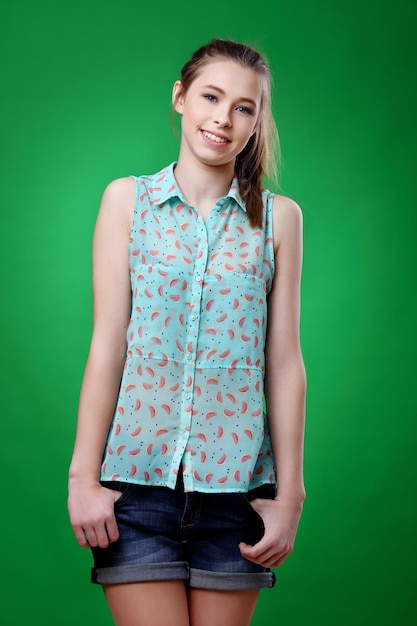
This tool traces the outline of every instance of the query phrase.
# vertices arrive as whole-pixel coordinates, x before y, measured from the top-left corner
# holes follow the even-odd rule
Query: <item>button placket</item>
[[[202,217],[199,214],[196,221],[197,225],[197,239],[198,243],[193,276],[190,282],[190,310],[193,312],[188,316],[187,339],[186,347],[187,353],[184,367],[183,390],[183,399],[182,414],[184,418],[184,422],[190,430],[192,418],[192,403],[194,392],[198,337],[200,321],[200,314],[203,286],[203,279],[206,268],[208,256],[208,243],[207,230]],[[187,488],[192,488],[193,484],[193,478],[188,474],[188,470],[191,460],[191,452],[186,448],[184,453],[184,457],[186,468],[184,474],[184,483]]]

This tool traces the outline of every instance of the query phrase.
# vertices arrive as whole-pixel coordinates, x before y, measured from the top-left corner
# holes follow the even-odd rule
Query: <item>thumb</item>
[[[250,555],[252,548],[254,547],[244,542],[240,542],[238,545],[240,551],[242,555],[243,556]]]

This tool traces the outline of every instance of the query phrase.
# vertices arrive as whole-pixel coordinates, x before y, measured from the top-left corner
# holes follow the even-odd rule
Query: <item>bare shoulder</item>
[[[297,223],[302,222],[302,212],[300,206],[292,199],[286,196],[274,194],[273,210],[273,214],[274,220],[283,221],[291,221]]]
[[[136,188],[134,179],[130,177],[123,177],[111,181],[104,190],[102,198],[102,205],[107,210],[118,210],[123,209],[128,210],[130,206],[133,210],[135,198]]]
[[[111,181],[104,190],[97,219],[97,226],[107,224],[109,228],[118,227],[129,230],[133,222],[133,218],[136,192],[136,186],[133,178],[123,177]]]
[[[133,177],[122,177],[114,180],[109,183],[105,189],[104,193],[110,195],[120,196],[126,193],[130,193],[135,190],[135,181]]]
[[[273,204],[273,221],[274,243],[275,250],[277,251],[281,243],[285,241],[291,241],[298,240],[301,235],[303,218],[300,206],[291,198],[279,194],[275,194]]]

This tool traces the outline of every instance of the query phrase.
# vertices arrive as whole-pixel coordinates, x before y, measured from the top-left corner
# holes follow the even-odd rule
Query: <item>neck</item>
[[[223,165],[213,166],[198,162],[193,159],[188,158],[180,153],[175,172],[175,177],[184,197],[188,203],[197,208],[204,208],[208,206],[213,206],[218,199],[224,196],[228,193],[234,174],[234,162],[227,163]]]

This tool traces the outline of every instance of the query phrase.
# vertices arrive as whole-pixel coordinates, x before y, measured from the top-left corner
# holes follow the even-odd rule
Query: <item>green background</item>
[[[3,489],[1,524],[1,622],[6,625],[110,626],[111,621],[100,589],[89,584],[90,554],[77,547],[66,516],[66,479],[74,435],[77,399],[91,331],[90,243],[102,189],[113,177],[154,172],[177,157],[178,141],[172,134],[169,119],[171,86],[192,51],[214,35],[251,42],[266,52],[275,74],[274,109],[281,136],[283,158],[281,190],[300,202],[305,220],[302,340],[309,381],[305,471],[308,496],[294,552],[279,571],[276,589],[262,592],[253,623],[291,626],[400,625],[416,624],[416,404],[415,400],[416,304],[415,292],[416,184],[416,4],[410,1],[262,1],[156,2],[72,0],[35,2],[23,0],[1,4],[1,186],[1,364],[2,406],[1,465]]]

